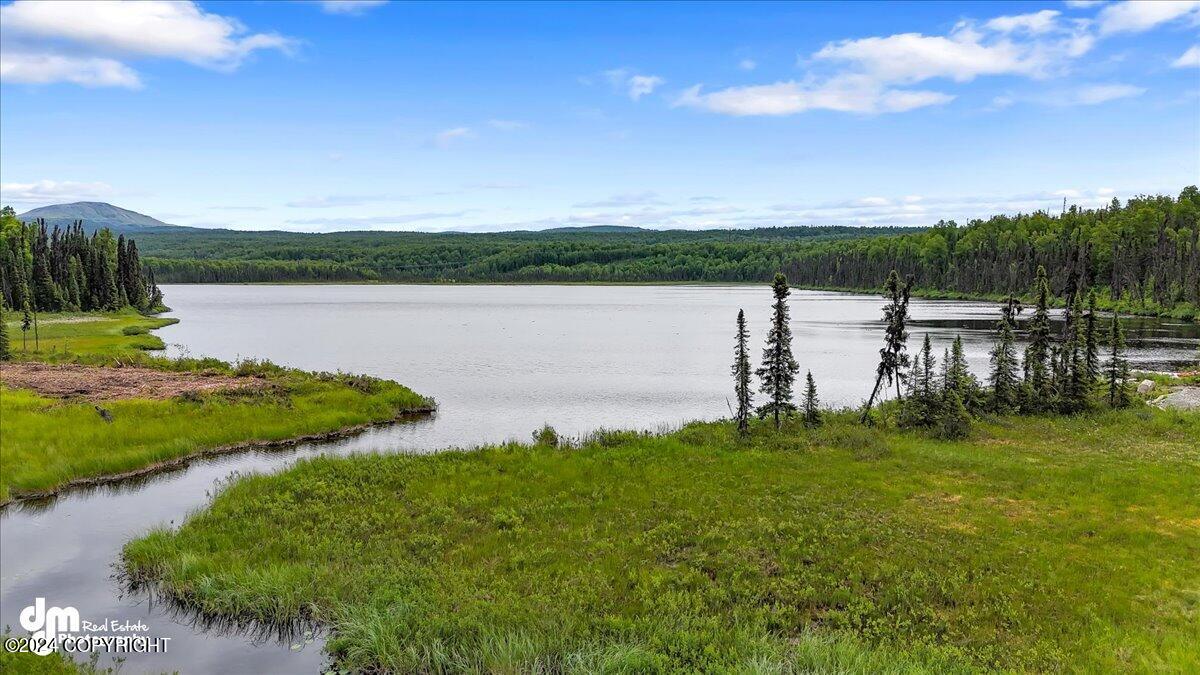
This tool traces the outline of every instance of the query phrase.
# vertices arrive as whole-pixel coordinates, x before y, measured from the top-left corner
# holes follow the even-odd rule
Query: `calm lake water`
[[[0,512],[0,625],[19,626],[18,613],[40,595],[51,605],[76,607],[84,620],[142,621],[152,636],[171,638],[167,654],[129,656],[121,672],[319,672],[324,662],[320,639],[300,645],[207,629],[140,594],[125,596],[113,574],[122,544],[154,527],[176,525],[190,512],[206,505],[216,484],[233,473],[276,471],[303,457],[361,451],[426,452],[529,437],[544,422],[571,436],[603,427],[669,429],[689,420],[729,416],[733,325],[738,308],[746,309],[756,356],[766,333],[771,295],[768,286],[214,286],[164,286],[167,300],[182,323],[158,331],[173,355],[268,358],[280,364],[318,370],[343,370],[394,379],[438,400],[440,412],[425,421],[377,429],[345,441],[278,452],[253,452],[200,461],[178,471],[88,491],[74,491],[52,501],[19,504]],[[795,352],[803,371],[811,369],[825,405],[855,406],[868,396],[882,335],[880,297],[797,291],[791,301]],[[915,348],[928,332],[939,356],[956,334],[962,334],[971,367],[982,376],[998,307],[989,303],[913,300],[910,344]],[[1194,360],[1200,325],[1141,318],[1127,323],[1134,367],[1166,370]]]

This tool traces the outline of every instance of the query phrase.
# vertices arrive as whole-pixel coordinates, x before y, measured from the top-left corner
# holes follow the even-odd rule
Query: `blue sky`
[[[814,224],[911,225],[1054,207],[1062,201],[1091,205],[1143,193],[1173,193],[1200,178],[1200,2],[847,3],[763,4],[409,4],[364,2],[28,3],[0,4],[0,199],[21,211],[53,202],[104,200],[178,224],[246,229],[504,230],[599,224],[692,228]]]

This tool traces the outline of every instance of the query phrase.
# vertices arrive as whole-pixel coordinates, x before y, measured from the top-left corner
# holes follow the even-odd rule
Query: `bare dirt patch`
[[[77,398],[93,401],[134,398],[165,399],[187,393],[204,393],[226,390],[260,389],[268,386],[264,380],[256,378],[238,378],[225,375],[187,372],[172,372],[140,367],[99,367],[70,364],[55,365],[31,362],[5,363],[0,369],[0,379],[6,386],[30,389],[41,395],[62,398]]]

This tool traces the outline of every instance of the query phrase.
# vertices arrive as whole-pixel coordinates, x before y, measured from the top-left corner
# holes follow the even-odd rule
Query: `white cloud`
[[[1200,45],[1194,45],[1187,50],[1177,59],[1171,63],[1173,68],[1189,68],[1200,67]]]
[[[985,28],[1004,33],[1026,31],[1033,34],[1041,34],[1054,30],[1057,26],[1057,18],[1061,13],[1055,10],[1042,10],[1037,12],[1022,15],[1002,16],[991,19],[985,23]]]
[[[492,119],[487,122],[490,127],[504,131],[514,131],[528,128],[528,124],[524,122],[514,120]]]
[[[143,86],[137,72],[120,62],[112,59],[94,57],[77,57],[48,53],[31,53],[7,51],[0,51],[0,80],[29,84],[48,84],[56,82],[67,82],[88,87],[122,87],[136,90]]]
[[[1069,92],[1062,100],[1063,105],[1094,105],[1118,99],[1138,96],[1146,92],[1145,88],[1124,84],[1099,84],[1080,87]]]
[[[465,184],[463,187],[467,189],[490,190],[510,190],[523,189],[528,187],[526,184],[520,183],[497,181],[487,181]]]
[[[577,203],[573,206],[577,208],[595,208],[622,207],[634,205],[641,205],[660,204],[664,203],[660,198],[658,194],[652,191],[643,191],[641,192],[616,194],[602,200]]]
[[[321,197],[311,197],[287,202],[286,206],[294,208],[328,208],[363,205],[367,203],[397,199],[386,195],[330,195]]]
[[[1072,8],[1081,9],[1090,8],[1104,3],[1107,0],[1066,0],[1065,3],[1067,7]]]
[[[385,229],[389,226],[394,226],[423,221],[462,217],[469,212],[464,210],[452,212],[427,212],[393,215],[353,217],[313,218],[286,220],[287,224],[305,226],[322,230],[371,229]]]
[[[980,25],[972,21],[960,21],[948,35],[899,34],[829,42],[803,63],[811,69],[805,78],[759,85],[737,86],[704,93],[698,85],[684,91],[674,103],[731,115],[787,115],[818,109],[860,113],[894,113],[947,103],[955,98],[954,94],[911,86],[937,78],[962,83],[981,77],[1006,75],[1042,79],[1063,73],[1071,61],[1090,51],[1095,41],[1084,20],[1064,20],[1055,9],[1028,14],[996,17]],[[1012,103],[998,102],[995,107]]]
[[[845,63],[884,82],[909,84],[936,78],[944,78],[959,82],[968,82],[980,76],[995,75],[1017,75],[1039,78],[1054,74],[1065,61],[1087,52],[1092,46],[1091,37],[1076,28],[1060,28],[1060,33],[1051,38],[1016,39],[1000,30],[998,36],[976,30],[972,23],[960,23],[948,36],[928,36],[917,33],[909,33],[842,41],[828,44],[814,55],[814,59]],[[1012,20],[1019,17],[1000,17],[1006,20]]]
[[[180,60],[196,65],[227,72],[237,69],[247,56],[259,50],[278,50],[291,54],[297,42],[275,33],[252,33],[236,19],[202,11],[194,2],[169,2],[162,0],[131,2],[61,0],[57,2],[18,1],[0,7],[2,76],[5,80],[29,83],[68,82],[88,86],[141,87],[138,74],[122,60],[126,58],[155,58]]]
[[[43,180],[30,183],[0,183],[0,200],[5,204],[46,204],[94,200],[106,197],[112,193],[111,185],[101,182],[86,182]]]
[[[291,39],[272,33],[245,34],[247,29],[235,19],[205,12],[191,2],[169,2],[161,0],[147,0],[139,2],[83,1],[36,2],[28,0],[19,0],[0,9],[5,30],[19,35],[66,41],[104,52],[184,60],[194,64],[219,68],[236,68],[248,54],[261,49],[290,49],[295,45]]]
[[[1102,35],[1107,35],[1126,32],[1144,32],[1162,24],[1185,18],[1194,24],[1200,20],[1200,0],[1175,0],[1173,1],[1126,1],[1108,5],[1102,9],[1098,16],[1099,30]]]
[[[887,198],[879,197],[867,197],[860,199],[858,203],[864,206],[885,206],[891,203]]]
[[[665,82],[664,78],[653,75],[643,75],[635,73],[626,68],[619,68],[605,71],[604,75],[614,89],[625,92],[631,100],[636,101],[642,97],[651,93]]]
[[[728,115],[741,116],[765,115],[770,116],[789,115],[816,109],[861,113],[888,113],[901,112],[927,106],[943,104],[953,100],[954,96],[934,91],[886,88],[877,81],[860,75],[843,75],[818,84],[789,81],[765,85],[734,87],[703,94],[699,85],[690,88],[677,98],[674,105],[694,107]]]
[[[320,4],[323,11],[330,14],[353,15],[360,15],[370,9],[387,4],[387,0],[322,0]]]
[[[453,144],[456,141],[474,137],[474,132],[468,127],[456,127],[444,130],[435,135],[433,142],[437,147],[446,148]]]
[[[739,68],[746,71],[751,71],[756,69],[757,65],[756,61],[752,59],[746,58],[740,61],[738,65]]]

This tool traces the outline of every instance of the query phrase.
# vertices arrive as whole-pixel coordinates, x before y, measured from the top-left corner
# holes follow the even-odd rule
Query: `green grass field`
[[[38,315],[37,341],[32,328],[22,336],[20,314],[11,310],[5,311],[4,315],[14,360],[34,360],[52,362],[68,361],[100,364],[118,361],[127,362],[144,360],[147,350],[162,350],[165,345],[151,330],[176,323],[178,319],[143,315],[129,308],[120,312],[102,313],[47,313]]]
[[[716,671],[730,672],[1117,671],[1196,672],[1200,661],[1200,415],[1142,409],[1067,417],[1003,418],[981,422],[967,442],[934,441],[915,433],[861,428],[843,414],[818,431],[758,429],[743,442],[724,424],[695,424],[668,435],[606,434],[569,448],[512,445],[430,456],[393,455],[311,459],[281,474],[238,479],[176,531],[158,530],[126,545],[124,560],[133,580],[154,583],[183,605],[214,618],[281,624],[315,620],[336,630],[328,646],[343,668],[390,671],[593,672]]]
[[[0,386],[0,504],[24,494],[49,492],[73,480],[88,479],[126,472],[222,446],[327,433],[357,425],[388,421],[409,410],[429,408],[431,402],[397,383],[365,377],[284,369],[265,362],[245,362],[233,365],[213,359],[168,359],[147,353],[147,349],[162,349],[162,340],[147,331],[175,320],[143,316],[131,311],[111,314],[61,314],[40,316],[40,351],[34,352],[30,336],[29,351],[21,351],[19,338],[13,345],[15,359],[94,364],[133,364],[169,370],[203,371],[227,375],[266,379],[268,387],[250,392],[218,392],[160,400],[131,399],[103,401],[103,406],[113,415],[111,424],[100,417],[90,402],[46,398],[29,391]]]

